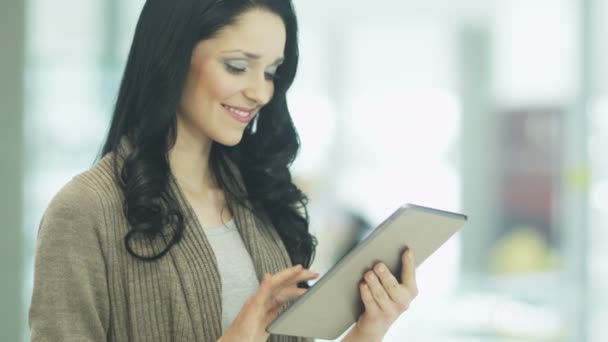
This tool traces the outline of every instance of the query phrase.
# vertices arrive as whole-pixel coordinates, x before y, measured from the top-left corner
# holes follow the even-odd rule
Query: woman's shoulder
[[[104,209],[115,210],[117,205],[121,205],[122,200],[120,188],[113,171],[113,158],[112,154],[108,154],[99,160],[89,169],[75,176],[70,180],[53,196],[45,213],[44,217],[51,216],[73,214],[80,216],[87,214],[87,216],[98,214],[103,214]]]
[[[118,180],[115,173],[114,153],[110,152],[97,161],[91,168],[75,176],[71,182],[75,183],[75,186],[86,187],[90,193],[91,192],[98,196],[111,197],[119,197],[121,192]]]

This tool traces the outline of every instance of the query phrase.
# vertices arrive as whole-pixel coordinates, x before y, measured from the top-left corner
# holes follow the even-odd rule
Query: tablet
[[[400,280],[401,268],[401,255],[406,245],[412,250],[417,267],[461,228],[467,219],[465,215],[410,204],[406,204],[399,208],[350,251],[303,295],[273,321],[267,329],[268,333],[333,340],[337,338],[356,322],[363,309],[358,286],[363,274],[379,261],[385,263]]]

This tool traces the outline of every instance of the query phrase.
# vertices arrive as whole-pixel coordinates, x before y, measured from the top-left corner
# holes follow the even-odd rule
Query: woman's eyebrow
[[[239,49],[235,50],[230,50],[222,51],[222,53],[234,53],[236,52],[241,53],[250,59],[257,60],[261,58],[261,56],[260,55],[249,52],[244,51]],[[279,58],[272,64],[281,64],[284,60],[283,56]]]

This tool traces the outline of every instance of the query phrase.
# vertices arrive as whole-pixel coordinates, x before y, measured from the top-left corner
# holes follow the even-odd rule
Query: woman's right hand
[[[253,342],[266,341],[270,334],[266,332],[267,326],[276,318],[281,307],[285,303],[293,300],[304,294],[307,290],[296,287],[298,283],[311,280],[317,278],[320,274],[304,269],[300,264],[286,269],[273,275],[265,273],[260,285],[256,291],[245,303],[233,322],[226,330],[224,334],[217,342],[248,341]]]

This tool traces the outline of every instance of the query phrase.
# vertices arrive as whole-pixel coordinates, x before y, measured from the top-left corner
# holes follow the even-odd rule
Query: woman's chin
[[[216,142],[222,145],[229,146],[234,146],[238,145],[241,141],[243,136],[243,131],[239,132],[241,133],[227,134],[223,135],[214,140]]]

